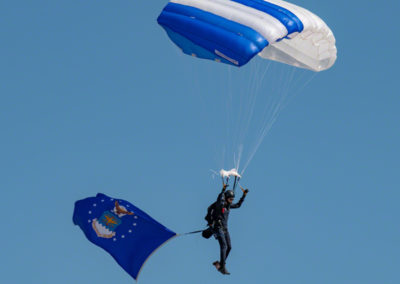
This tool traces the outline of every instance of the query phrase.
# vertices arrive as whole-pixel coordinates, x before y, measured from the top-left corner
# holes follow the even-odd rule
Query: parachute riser
[[[240,177],[235,176],[233,187],[233,190],[236,194],[236,189],[238,182],[239,184],[240,178]]]

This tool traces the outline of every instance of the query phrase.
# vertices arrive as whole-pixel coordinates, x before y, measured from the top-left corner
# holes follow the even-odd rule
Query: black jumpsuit
[[[226,258],[227,258],[230,252],[231,248],[231,242],[229,233],[228,228],[228,220],[231,207],[233,209],[239,208],[245,199],[245,195],[242,195],[238,203],[232,204],[229,205],[225,200],[225,195],[223,190],[219,195],[216,204],[215,210],[216,216],[215,214],[214,233],[214,237],[218,240],[220,247],[220,263],[221,267],[225,267]]]

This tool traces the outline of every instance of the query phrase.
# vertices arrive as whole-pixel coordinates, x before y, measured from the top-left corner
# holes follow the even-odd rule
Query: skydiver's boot
[[[213,263],[213,264],[216,268],[218,271],[221,267],[221,266],[219,262],[220,261],[216,261],[214,262]]]
[[[220,268],[218,269],[219,271],[220,272],[225,275],[230,275],[230,272],[228,271],[227,270],[225,266],[226,265],[221,265],[220,263]]]

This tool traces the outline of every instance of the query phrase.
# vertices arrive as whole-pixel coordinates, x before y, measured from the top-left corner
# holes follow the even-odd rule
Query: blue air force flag
[[[118,263],[121,267],[135,279],[137,278],[142,266],[149,256],[159,247],[176,235],[176,234],[155,220],[147,214],[132,204],[124,200],[111,198],[99,192],[95,197],[91,197],[77,201],[75,203],[73,218],[73,222],[81,228],[88,240],[107,251]]]

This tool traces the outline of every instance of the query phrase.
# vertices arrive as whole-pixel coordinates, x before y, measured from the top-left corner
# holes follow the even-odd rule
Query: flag
[[[73,223],[81,228],[88,240],[107,251],[117,262],[122,268],[136,280],[144,263],[156,249],[175,236],[176,234],[155,220],[147,214],[132,204],[125,200],[112,198],[100,193],[95,196],[76,201],[73,216]]]

